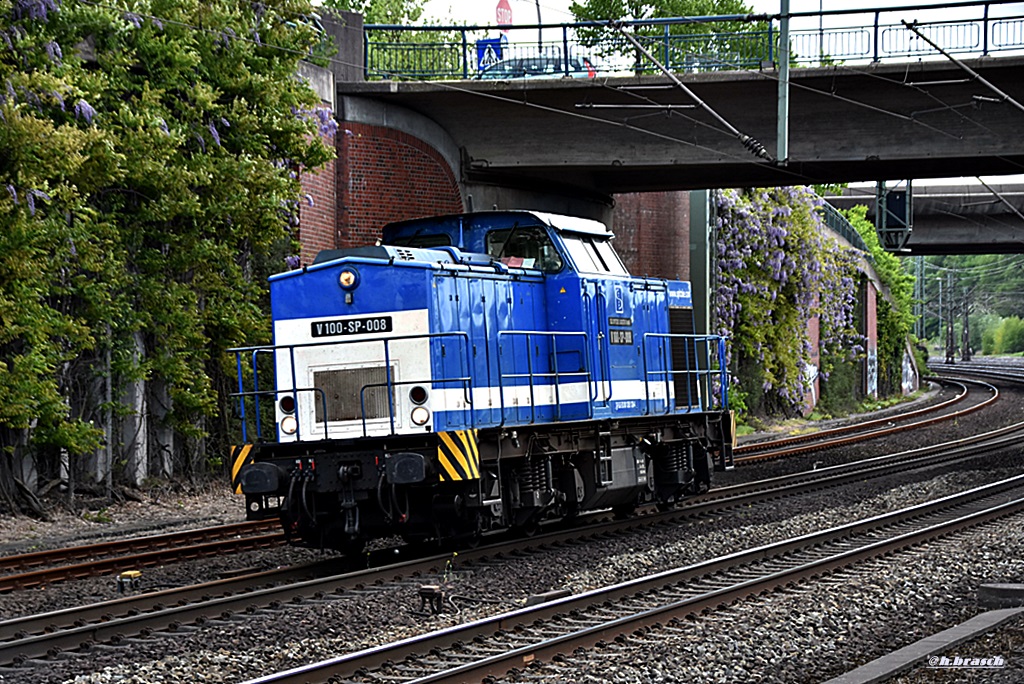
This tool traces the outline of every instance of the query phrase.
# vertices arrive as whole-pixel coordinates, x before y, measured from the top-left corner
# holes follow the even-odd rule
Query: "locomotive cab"
[[[645,502],[665,506],[710,486],[712,461],[720,468],[731,465],[732,432],[722,338],[694,333],[689,283],[630,276],[612,246],[612,234],[598,221],[533,212],[509,211],[434,217],[387,225],[379,246],[323,252],[311,266],[271,278],[274,345],[237,350],[244,450],[235,459],[235,482],[247,499],[249,518],[279,517],[295,542],[350,551],[370,539],[397,534],[413,539],[475,536],[493,529],[527,528],[590,510],[609,508],[624,513]]]

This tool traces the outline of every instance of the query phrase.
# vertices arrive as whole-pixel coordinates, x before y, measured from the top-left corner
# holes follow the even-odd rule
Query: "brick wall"
[[[337,160],[332,160],[315,173],[308,172],[301,175],[300,180],[304,194],[308,194],[312,201],[312,207],[304,198],[300,203],[299,215],[300,221],[299,236],[302,246],[300,257],[302,264],[311,264],[315,256],[320,250],[336,248],[337,214],[336,167]]]
[[[463,212],[463,204],[457,179],[443,157],[428,144],[409,134],[388,128],[366,124],[340,122],[338,135],[336,240],[338,248],[372,244],[379,238],[381,227],[388,222],[418,217]]]
[[[612,230],[617,235],[613,244],[632,274],[684,280],[689,280],[689,232],[690,212],[689,193],[684,191],[616,194]]]
[[[866,349],[867,355],[867,362],[865,366],[865,393],[869,396],[878,397],[878,370],[877,349],[878,345],[877,324],[877,300],[878,292],[873,282],[868,280],[864,292],[865,300],[864,304],[865,318],[865,335],[867,339]]]

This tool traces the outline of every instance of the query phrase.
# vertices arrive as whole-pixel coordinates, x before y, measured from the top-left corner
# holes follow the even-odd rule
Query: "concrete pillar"
[[[330,59],[329,68],[338,82],[359,82],[364,80],[365,50],[363,32],[363,16],[355,12],[341,11],[322,11],[322,21],[325,32],[333,42],[338,52]]]
[[[699,334],[708,334],[712,332],[711,299],[713,284],[714,251],[715,247],[711,223],[714,219],[709,190],[696,190],[690,192],[689,263],[689,279],[691,283],[695,332]]]

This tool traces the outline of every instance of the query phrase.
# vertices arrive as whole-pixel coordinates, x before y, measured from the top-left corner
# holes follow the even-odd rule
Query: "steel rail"
[[[734,449],[734,454],[739,454],[759,451],[768,448],[773,449],[814,440],[866,430],[877,426],[888,425],[894,422],[902,422],[909,419],[943,410],[963,401],[969,394],[968,388],[960,382],[952,382],[962,389],[957,395],[947,400],[931,406],[924,407],[889,417],[863,421],[824,430],[819,430],[801,435],[797,435],[747,444]]]
[[[199,558],[223,555],[237,552],[283,545],[286,537],[282,531],[273,533],[235,538],[163,549],[128,555],[102,558],[74,564],[36,570],[0,577],[0,593],[41,586],[60,581],[97,576],[111,571],[135,569],[142,567],[151,567],[174,561],[193,560]]]
[[[298,568],[247,575],[184,588],[180,588],[0,622],[0,633],[15,635],[17,639],[0,643],[0,663],[17,662],[79,647],[82,643],[104,641],[118,635],[143,632],[218,615],[237,613],[322,594],[339,593],[369,584],[382,577],[401,577],[440,572],[455,559],[450,552],[396,563],[385,563],[384,559],[394,558],[395,549],[383,549],[367,562],[371,567],[354,572],[322,576],[336,567],[325,561]],[[717,489],[672,510],[612,522],[597,514],[589,527],[554,530],[515,543],[526,549],[572,543],[591,538],[722,512],[738,506],[747,506],[884,474],[931,466],[956,459],[975,457],[987,451],[1018,445],[1024,422],[951,442],[845,464]],[[473,549],[459,550],[458,561],[464,563],[496,557],[513,550],[506,541]],[[275,582],[284,581],[302,572],[321,576],[282,587],[270,587]],[[100,619],[100,624],[87,624]]]
[[[222,539],[239,535],[270,531],[277,528],[277,524],[264,521],[250,521],[160,534],[148,535],[76,546],[58,548],[6,556],[0,556],[0,571],[10,571],[63,564],[76,560],[122,554],[126,552],[137,553],[142,549],[151,550],[176,546],[188,542]]]
[[[839,541],[849,547],[857,534],[868,538],[859,546],[781,570],[736,582],[715,590],[643,610],[627,617],[617,616],[598,625],[543,640],[437,672],[408,678],[408,682],[477,681],[488,675],[500,676],[512,668],[540,658],[547,658],[645,626],[654,625],[676,615],[691,614],[870,559],[1024,510],[1024,474],[940,499],[860,521],[611,586],[371,648],[252,680],[248,684],[280,684],[326,680],[330,677],[359,680],[364,673],[425,654],[441,657],[446,651],[495,635],[494,642],[508,642],[507,633],[557,616],[576,615],[591,607],[642,595],[762,561],[778,559]],[[884,530],[916,520],[925,521],[926,527],[879,541],[872,541]],[[1002,499],[979,511],[957,512],[952,520],[929,521],[928,517],[949,515],[954,509],[994,497]],[[1012,500],[1006,501],[1006,492],[1014,492]]]
[[[734,458],[734,464],[740,465],[818,451],[823,449],[843,446],[919,428],[962,417],[986,407],[998,400],[1000,391],[993,386],[977,380],[960,379],[956,381],[946,378],[939,378],[951,382],[970,382],[988,387],[994,394],[981,403],[957,411],[911,423],[892,426],[885,428],[801,446],[797,446],[767,451],[753,455]]]

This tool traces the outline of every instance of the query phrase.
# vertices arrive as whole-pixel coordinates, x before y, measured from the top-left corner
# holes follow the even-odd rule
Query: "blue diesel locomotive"
[[[280,518],[292,542],[345,551],[358,551],[367,540],[401,534],[407,540],[474,538],[490,530],[516,528],[529,531],[548,521],[602,508],[626,515],[641,503],[667,507],[710,486],[712,469],[731,467],[735,428],[728,406],[723,338],[695,335],[689,283],[630,276],[611,245],[612,234],[598,221],[526,211],[495,211],[410,220],[385,226],[381,245],[321,252],[310,266],[270,278],[274,346],[236,349],[243,445],[234,452],[233,484],[246,498],[248,519]]]

